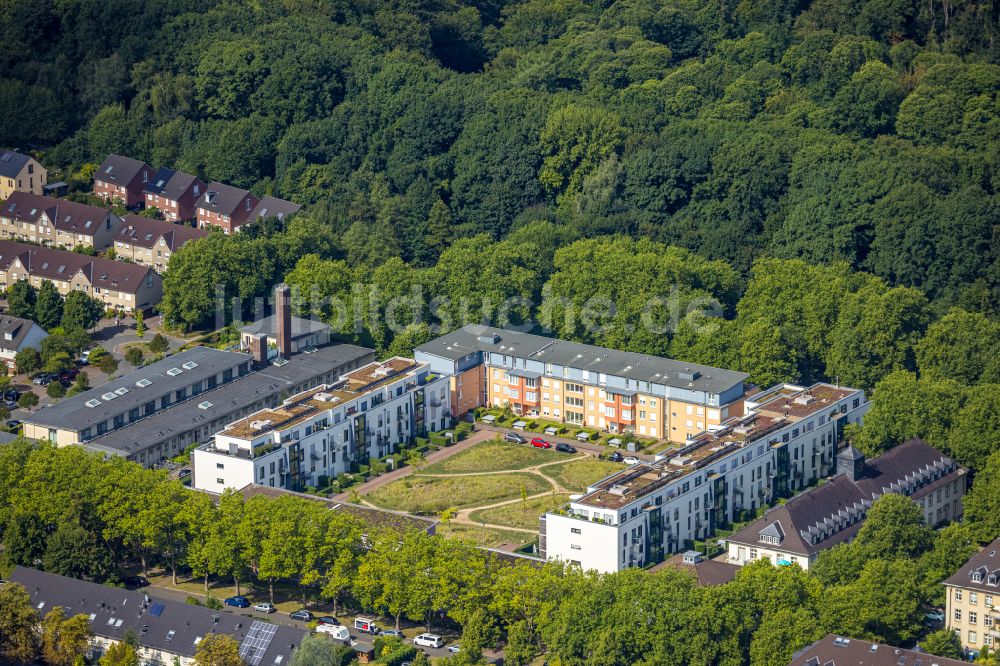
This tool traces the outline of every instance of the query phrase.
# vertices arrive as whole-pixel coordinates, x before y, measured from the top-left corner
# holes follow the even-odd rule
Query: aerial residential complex
[[[248,666],[279,666],[290,662],[294,650],[306,635],[306,629],[275,624],[262,619],[220,611],[158,597],[156,593],[106,586],[19,566],[14,568],[9,580],[24,587],[30,596],[32,608],[42,617],[55,607],[62,607],[67,616],[83,615],[87,617],[93,634],[87,655],[94,664],[114,644],[127,640],[135,641],[140,662],[146,664],[193,666],[199,643],[212,634],[230,635],[238,643],[240,655]]]
[[[433,375],[426,364],[399,357],[380,362],[375,362],[343,375],[339,381],[290,397],[279,407],[260,411],[229,424],[209,442],[192,452],[193,487],[219,493],[228,488],[242,488],[252,483],[295,490],[320,484],[320,476],[330,478],[351,470],[352,462],[365,463],[370,459],[389,455],[418,435],[444,428],[450,423],[449,378]]]
[[[428,363],[435,372],[451,375],[452,411],[457,417],[479,406],[508,406],[518,415],[537,416],[614,432],[629,431],[639,435],[681,443],[744,412],[744,402],[751,390],[745,384],[748,374],[641,354],[619,351],[491,327],[468,325],[416,348],[416,360]]]
[[[962,499],[967,486],[967,470],[923,441],[914,439],[897,446],[880,456],[866,461],[863,455],[849,445],[837,455],[836,478],[769,510],[761,517],[728,538],[728,561],[739,565],[765,558],[776,564],[798,564],[805,569],[810,568],[818,553],[853,538],[861,526],[872,503],[886,493],[897,493],[911,497],[923,510],[925,523],[932,526],[960,518],[962,511]]]
[[[945,624],[947,628],[957,633],[964,648],[978,652],[988,647],[992,652],[1000,647],[1000,537],[974,555],[954,574],[944,581],[946,592]]]
[[[45,409],[26,414],[23,433],[29,437],[53,442],[61,446],[78,444],[102,453],[121,456],[148,466],[179,454],[189,445],[206,442],[227,424],[259,410],[280,405],[285,398],[317,386],[337,381],[341,376],[373,361],[375,357],[374,350],[347,344],[329,345],[310,353],[294,354],[269,358],[262,336],[248,353],[197,347],[178,353],[114,379],[106,385],[67,398]],[[290,311],[279,300],[278,319],[291,320]],[[281,337],[290,326],[281,328]]]
[[[109,209],[30,193],[16,192],[9,196],[0,208],[0,238],[25,241],[67,249],[82,247],[102,250],[109,246],[122,224],[122,220]]]
[[[205,236],[209,233],[204,230],[131,214],[123,216],[123,223],[114,238],[115,258],[126,259],[138,264],[151,267],[159,273],[165,272],[170,256],[188,242]]]
[[[37,289],[45,279],[51,282],[63,297],[72,291],[81,291],[110,307],[129,312],[158,304],[162,297],[162,277],[149,267],[40,246],[0,240],[0,288],[5,289],[19,281],[27,281]]]
[[[545,514],[540,521],[539,550],[544,557],[578,563],[582,568],[608,572],[662,562],[667,555],[689,548],[692,542],[710,536],[716,528],[728,526],[744,516],[835,471],[837,446],[847,423],[860,423],[869,406],[863,391],[820,383],[807,388],[783,384],[745,399],[746,415],[729,419],[720,429],[695,435],[682,446],[674,446],[660,454],[654,463],[636,465],[590,486],[587,493],[570,501],[568,507]]]

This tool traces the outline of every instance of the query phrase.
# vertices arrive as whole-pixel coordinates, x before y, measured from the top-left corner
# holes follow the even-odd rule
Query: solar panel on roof
[[[152,604],[149,609],[148,614],[158,618],[163,612],[166,606],[162,603],[157,602]]]

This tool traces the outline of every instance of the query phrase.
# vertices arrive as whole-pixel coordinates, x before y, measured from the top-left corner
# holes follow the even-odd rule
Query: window
[[[758,553],[757,549],[753,548],[751,548],[749,552],[750,552],[750,559],[755,561],[758,557]]]
[[[220,485],[225,485],[225,483],[224,479],[220,478],[217,478],[217,483]]]
[[[975,592],[971,592],[970,590],[969,599],[969,603],[972,605],[977,605],[978,601],[978,594]]]
[[[971,625],[977,624],[978,616],[977,612],[970,612],[969,615],[968,620],[969,624],[973,624]]]
[[[968,642],[973,645],[977,643],[978,639],[977,632],[971,629],[968,633]]]
[[[963,620],[962,619],[962,611],[959,609],[955,609],[954,612],[954,620],[959,621]]]
[[[955,589],[954,594],[954,598],[957,602],[962,600],[962,590],[960,589]]]
[[[222,463],[217,463],[216,465],[217,469],[224,469],[224,464]]]
[[[583,393],[583,386],[578,384],[572,383],[567,382],[564,386],[564,390],[570,392]]]
[[[571,528],[571,533],[574,534],[580,535],[582,533],[581,529],[577,528]]]

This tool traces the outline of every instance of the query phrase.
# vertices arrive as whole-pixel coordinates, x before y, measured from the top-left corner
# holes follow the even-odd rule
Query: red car
[[[552,444],[545,440],[541,438],[536,437],[531,440],[531,446],[546,449],[551,448]]]

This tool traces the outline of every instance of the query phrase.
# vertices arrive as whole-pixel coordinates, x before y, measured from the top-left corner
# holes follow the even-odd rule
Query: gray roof
[[[829,635],[793,654],[790,666],[964,666],[969,662],[936,656],[920,651],[900,648],[863,639],[841,637],[833,634]]]
[[[313,333],[330,330],[330,325],[318,320],[308,319],[292,316],[291,325],[293,340]],[[275,337],[277,333],[277,318],[274,314],[239,328],[241,332],[254,335],[264,334],[270,337]]]
[[[14,151],[4,149],[0,149],[0,176],[4,177],[13,178],[17,176],[23,168],[25,164],[29,161],[30,157]]]
[[[157,170],[152,179],[144,188],[144,192],[157,195],[162,193],[167,184],[176,172],[172,169],[166,167],[162,167]]]
[[[20,346],[24,339],[32,328],[37,326],[36,322],[7,315],[2,315],[0,318],[0,349],[10,350],[15,352],[20,350]],[[9,333],[12,339],[6,338]]]
[[[970,558],[957,572],[944,581],[944,585],[980,590],[987,594],[1000,595],[1000,536],[992,542]],[[980,580],[975,582],[972,576],[974,572],[978,572]]]
[[[142,170],[148,166],[142,161],[123,156],[111,154],[105,160],[94,174],[95,180],[126,186],[130,184]]]
[[[259,401],[269,398],[311,379],[333,371],[339,367],[373,353],[371,349],[345,344],[323,347],[313,354],[292,356],[288,363],[280,367],[271,365],[226,384],[204,392],[193,398],[85,443],[88,449],[109,453],[132,456],[143,449],[152,447],[179,434],[201,427],[231,415]],[[199,406],[205,403],[211,403],[206,409]]]
[[[261,218],[276,217],[280,220],[284,220],[285,217],[296,213],[300,210],[302,206],[298,204],[271,196],[264,196],[251,213],[248,219],[248,223],[254,222]]]
[[[837,475],[829,482],[805,492],[772,509],[728,538],[731,542],[749,545],[758,543],[760,534],[775,535],[775,524],[781,530],[780,550],[808,556],[853,538],[862,525],[868,509],[877,498],[889,492],[896,492],[915,498],[922,497],[965,473],[954,461],[919,439],[912,439],[867,462],[864,476],[856,481],[843,474]],[[811,527],[827,534],[814,543],[806,538]],[[938,475],[935,480],[932,475],[926,477],[923,484],[917,483],[921,470],[934,470]],[[912,492],[907,491],[912,484]]]
[[[715,394],[721,393],[746,380],[749,374],[643,354],[615,350],[509,330],[477,325],[467,325],[418,347],[416,351],[457,361],[473,352],[492,352],[642,381]]]
[[[200,196],[203,192],[205,188],[203,183],[195,176],[179,171],[174,173],[164,187],[160,194],[167,199],[173,201],[178,201],[186,194],[193,184],[197,183],[200,186],[196,194]]]
[[[236,352],[229,352],[207,347],[196,347],[163,359],[114,379],[103,385],[65,399],[43,410],[26,416],[24,421],[44,426],[78,431],[143,405],[149,401],[206,379],[250,360],[250,355]],[[123,389],[123,393],[109,400],[103,396]],[[86,403],[93,400],[99,401],[98,405],[89,408]],[[151,381],[149,386],[137,386],[143,380]],[[182,371],[178,374],[167,374],[175,368]],[[198,365],[187,368],[182,367],[190,362]]]
[[[218,182],[213,182],[208,184],[204,192],[196,202],[196,206],[212,212],[217,212],[226,216],[231,216],[239,207],[246,196],[250,194],[248,191]],[[207,198],[211,195],[211,201]]]
[[[197,640],[213,633],[230,635],[239,642],[241,654],[249,666],[273,666],[280,654],[283,665],[290,662],[292,653],[307,633],[305,629],[275,624],[227,611],[219,611],[158,597],[152,588],[147,592],[111,587],[18,566],[11,575],[11,581],[22,585],[30,595],[32,606],[41,617],[56,606],[61,606],[68,616],[83,614],[91,617],[90,624],[95,635],[119,641],[129,629],[134,631],[141,646],[190,657],[195,656]]]

